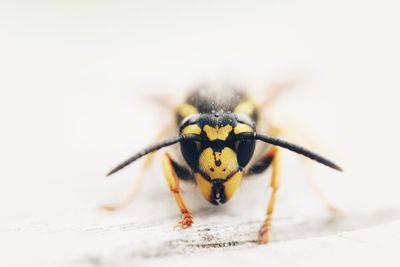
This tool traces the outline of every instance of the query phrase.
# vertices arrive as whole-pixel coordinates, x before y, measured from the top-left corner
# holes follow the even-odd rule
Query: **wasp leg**
[[[290,139],[306,145],[310,147],[318,148],[319,151],[323,151],[327,150],[321,147],[318,143],[317,145],[315,139],[302,125],[291,121],[289,125],[288,123],[285,127],[273,127],[273,134],[277,136],[286,136]],[[309,160],[305,158],[301,158],[304,165],[307,179],[312,191],[316,196],[329,211],[334,215],[338,215],[340,216],[343,212],[328,200],[324,194],[321,191],[317,184],[313,170],[312,164]]]
[[[98,207],[99,209],[112,212],[126,207],[127,206],[132,202],[137,193],[139,189],[146,172],[151,165],[155,156],[157,152],[153,152],[145,157],[145,160],[139,173],[135,178],[134,181],[130,187],[130,190],[129,190],[127,195],[121,200],[115,203],[105,204]],[[165,136],[168,129],[168,127],[164,127],[164,129],[159,132],[155,139],[155,141],[157,141],[161,139],[161,138]]]
[[[293,88],[294,87],[299,84],[299,80],[295,79],[292,79],[288,80],[274,83],[269,86],[267,92],[268,90],[268,94],[264,101],[260,104],[261,112],[271,107],[278,98],[284,93],[288,90]]]
[[[329,200],[322,192],[320,188],[319,188],[315,179],[315,176],[309,163],[305,161],[304,163],[306,168],[308,181],[312,191],[319,199],[323,204],[332,214],[336,216],[340,216],[343,215],[343,211],[332,204]]]
[[[262,158],[258,160],[252,164],[246,173],[246,176],[249,176],[258,174],[262,173],[268,169],[271,164],[273,160],[274,156],[273,154],[267,153],[265,156],[261,157]]]
[[[118,202],[107,204],[106,204],[99,206],[99,209],[112,212],[120,209],[124,208],[130,204],[136,195],[139,189],[146,172],[150,166],[153,160],[156,153],[152,153],[147,156],[137,177],[135,177],[134,181],[130,187],[130,189],[127,194],[123,199]]]
[[[270,238],[270,233],[272,217],[276,200],[276,194],[279,187],[280,179],[280,161],[279,148],[274,147],[267,153],[266,158],[272,158],[272,174],[270,186],[272,190],[266,214],[266,218],[260,230],[259,243],[265,244],[269,242]]]
[[[165,176],[166,176],[167,182],[171,191],[174,195],[175,200],[182,214],[182,220],[175,226],[183,229],[190,228],[193,223],[193,218],[191,213],[186,206],[182,198],[180,193],[180,189],[178,177],[175,170],[173,161],[167,152],[163,155],[162,162],[163,168]]]

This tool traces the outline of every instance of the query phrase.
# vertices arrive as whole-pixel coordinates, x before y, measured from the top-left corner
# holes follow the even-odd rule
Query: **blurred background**
[[[398,1],[292,1],[154,1],[0,1],[0,63],[1,173],[0,202],[2,231],[9,234],[18,229],[45,231],[78,227],[84,222],[91,225],[103,220],[126,222],[131,220],[146,221],[157,213],[160,219],[167,216],[178,219],[178,214],[156,160],[146,177],[137,204],[117,214],[109,215],[96,212],[97,205],[118,200],[125,194],[139,168],[134,166],[107,180],[104,175],[109,169],[145,145],[151,143],[159,130],[171,118],[167,111],[150,100],[158,95],[174,103],[179,102],[188,90],[201,83],[209,81],[236,84],[247,87],[257,101],[266,97],[270,84],[292,80],[299,81],[295,87],[284,94],[267,113],[278,123],[292,126],[293,130],[304,128],[321,150],[345,169],[343,175],[311,163],[319,187],[330,200],[343,210],[372,212],[400,208],[398,159],[400,127],[398,121],[400,53],[399,19],[400,5]],[[307,174],[297,156],[286,152],[284,156],[284,177],[282,183],[282,196],[287,206],[278,209],[278,215],[287,210],[310,215],[321,212],[321,206],[307,185]],[[259,192],[262,198],[254,208],[264,210],[266,197]],[[188,189],[188,201],[195,203],[195,189]],[[243,189],[238,194],[236,203],[250,191]],[[256,185],[266,184],[266,179],[257,179]]]

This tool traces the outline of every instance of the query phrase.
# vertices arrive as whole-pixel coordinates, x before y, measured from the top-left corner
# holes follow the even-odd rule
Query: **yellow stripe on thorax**
[[[190,115],[198,113],[198,112],[197,108],[192,105],[185,103],[177,107],[177,112],[180,116],[184,118]]]
[[[253,101],[247,100],[246,101],[239,103],[234,110],[235,113],[243,113],[250,116],[255,112],[257,108],[256,104]]]

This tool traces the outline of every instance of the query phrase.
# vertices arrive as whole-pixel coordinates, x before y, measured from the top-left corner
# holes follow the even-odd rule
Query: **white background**
[[[200,83],[214,80],[247,86],[257,99],[262,99],[270,83],[294,79],[300,81],[298,86],[280,98],[270,112],[276,122],[292,124],[293,130],[304,128],[314,136],[322,151],[344,167],[345,173],[339,174],[313,164],[318,183],[328,198],[347,213],[360,212],[371,214],[393,210],[393,219],[397,216],[400,205],[398,159],[400,129],[398,125],[400,52],[400,4],[395,1],[205,1],[49,1],[0,3],[0,71],[1,165],[0,207],[1,230],[5,237],[0,242],[9,249],[1,259],[9,264],[21,265],[52,264],[52,259],[64,262],[78,258],[84,252],[91,251],[90,245],[69,254],[71,247],[62,243],[57,237],[48,244],[38,232],[64,231],[98,223],[113,224],[117,222],[148,222],[152,217],[179,216],[166,187],[158,162],[152,166],[136,206],[112,215],[100,213],[94,208],[99,204],[119,199],[124,194],[138,168],[133,166],[109,180],[103,176],[113,166],[155,138],[156,132],[170,118],[166,111],[147,100],[155,95],[162,95],[172,102],[179,102],[186,90]],[[321,210],[309,191],[303,168],[294,155],[288,153],[284,156],[287,166],[281,197],[287,201],[277,213],[294,209],[302,219],[318,214]],[[323,264],[324,256],[309,262],[297,254],[290,255],[302,262]],[[399,238],[383,244],[388,248],[399,246]],[[290,264],[278,253],[274,263]],[[250,258],[256,255],[259,247],[242,254]],[[260,194],[262,200],[257,208],[264,209],[266,197]],[[365,249],[353,248],[361,254],[368,254]],[[215,254],[213,258],[225,258],[223,254]],[[323,256],[331,250],[322,248]],[[365,222],[354,229],[369,225]],[[237,194],[247,195],[245,189]],[[279,251],[281,242],[273,249]],[[313,249],[322,250],[317,243]],[[234,200],[230,207],[236,209]]]

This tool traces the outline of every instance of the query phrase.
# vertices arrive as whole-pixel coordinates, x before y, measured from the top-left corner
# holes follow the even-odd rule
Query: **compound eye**
[[[199,141],[184,141],[180,143],[181,152],[185,160],[190,167],[195,171],[198,167],[199,155],[200,147],[201,145]]]
[[[250,117],[248,115],[240,113],[236,113],[238,114],[235,114],[236,118],[239,123],[243,123],[249,125],[250,127],[254,127],[254,123]]]
[[[237,153],[237,157],[239,165],[244,168],[249,162],[251,159],[254,153],[255,147],[255,140],[240,140],[242,141],[237,141],[236,145]]]

